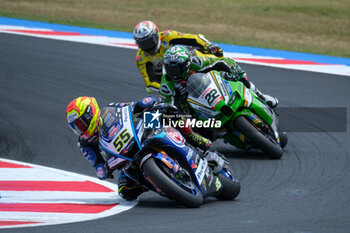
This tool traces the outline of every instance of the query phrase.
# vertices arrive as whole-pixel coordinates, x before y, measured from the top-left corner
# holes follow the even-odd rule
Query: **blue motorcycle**
[[[144,187],[170,199],[175,200],[188,207],[198,207],[203,203],[203,199],[210,196],[215,197],[220,200],[232,200],[237,197],[240,191],[240,183],[238,179],[230,169],[228,161],[223,156],[213,152],[203,152],[188,145],[179,131],[171,127],[164,127],[157,129],[145,129],[142,117],[134,115],[129,105],[121,108],[106,108],[102,110],[103,122],[105,122],[100,138],[100,145],[103,151],[112,156],[108,161],[109,166],[113,169],[123,169],[126,175],[137,183]]]

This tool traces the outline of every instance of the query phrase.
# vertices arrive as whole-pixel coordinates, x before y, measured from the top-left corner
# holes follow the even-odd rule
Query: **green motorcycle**
[[[278,117],[276,113],[252,91],[244,86],[243,82],[235,81],[227,81],[216,71],[212,71],[205,74],[198,73],[189,77],[187,85],[188,95],[187,103],[190,108],[190,112],[195,112],[196,118],[202,122],[214,119],[222,123],[220,124],[211,124],[209,130],[226,141],[235,146],[247,150],[253,147],[261,150],[267,155],[274,159],[280,159],[283,153],[283,149],[287,143],[287,136],[285,132],[279,132],[278,121]]]

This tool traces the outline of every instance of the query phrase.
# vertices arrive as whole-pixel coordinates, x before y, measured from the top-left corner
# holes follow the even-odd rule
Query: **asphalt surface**
[[[154,193],[149,192],[142,195],[138,204],[135,208],[117,215],[92,221],[50,226],[25,228],[3,229],[2,232],[28,232],[32,233],[51,232],[152,232],[156,233],[173,232],[290,232],[294,233],[327,232],[350,232],[350,187],[349,132],[291,132],[289,136],[289,143],[281,160],[272,160],[263,157],[258,153],[245,153],[221,141],[214,143],[217,149],[227,155],[233,168],[241,179],[242,190],[236,201],[221,202],[211,199],[197,209],[186,209]],[[146,95],[143,82],[135,65],[135,50],[92,45],[4,34],[0,35],[0,157],[48,166],[94,176],[94,171],[81,155],[76,145],[77,138],[69,129],[65,120],[65,107],[75,97],[85,95],[96,97],[101,106],[116,101],[130,101],[140,99]],[[349,109],[349,97],[350,77],[289,70],[241,64],[257,87],[264,92],[279,97],[280,107],[345,107]],[[349,122],[345,127],[349,131]]]

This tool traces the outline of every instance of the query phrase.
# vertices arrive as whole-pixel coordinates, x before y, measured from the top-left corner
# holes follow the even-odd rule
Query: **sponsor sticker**
[[[109,137],[113,137],[118,131],[118,126],[116,126],[112,127],[109,131],[108,137],[109,135]]]
[[[193,149],[190,148],[186,156],[187,161],[190,161],[193,155]]]
[[[166,130],[167,133],[172,141],[177,144],[181,144],[180,145],[184,143],[185,141],[183,137],[179,131],[171,127],[167,127]]]
[[[203,181],[205,174],[205,173],[207,166],[207,161],[205,159],[201,159],[199,162],[198,168],[197,169],[195,173],[195,174],[197,177],[199,183],[201,183]]]
[[[217,192],[221,187],[222,185],[219,179],[217,177],[216,180],[216,182],[215,183]]]

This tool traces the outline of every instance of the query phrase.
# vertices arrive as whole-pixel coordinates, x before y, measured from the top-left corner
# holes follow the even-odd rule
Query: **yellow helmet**
[[[66,116],[68,123],[69,127],[78,135],[83,138],[86,139],[90,138],[95,133],[100,120],[100,110],[96,100],[94,97],[82,96],[84,97],[79,97],[71,101],[68,105],[66,109]]]

